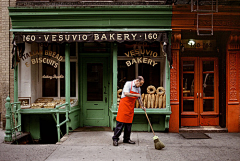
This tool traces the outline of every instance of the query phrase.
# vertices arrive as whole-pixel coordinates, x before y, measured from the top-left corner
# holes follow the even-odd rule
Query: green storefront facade
[[[167,131],[169,127],[169,121],[171,112],[170,101],[170,74],[169,53],[163,50],[165,44],[169,50],[171,42],[171,27],[172,7],[167,5],[150,5],[140,6],[102,6],[48,7],[9,7],[9,13],[12,23],[12,31],[14,35],[15,44],[16,48],[13,66],[14,68],[14,97],[15,109],[17,113],[17,123],[19,131],[30,132],[33,138],[37,140],[43,140],[51,136],[59,139],[61,135],[79,127],[92,126],[110,127],[114,129],[116,125],[116,118],[119,99],[118,100],[119,91],[122,87],[122,78],[127,79],[129,81],[133,79],[138,75],[145,75],[145,85],[142,90],[142,93],[146,93],[148,86],[153,85],[157,88],[161,86],[165,88],[166,104],[164,108],[147,107],[147,112],[156,131]],[[139,108],[135,108],[134,113],[135,113],[132,130],[135,131],[151,131],[143,110]],[[22,105],[23,100],[28,102],[29,107]],[[44,106],[39,100],[46,101]],[[62,101],[60,106],[55,100]],[[47,105],[47,104],[49,100],[53,101]],[[25,49],[22,54],[21,49]],[[31,105],[35,102],[35,106]]]

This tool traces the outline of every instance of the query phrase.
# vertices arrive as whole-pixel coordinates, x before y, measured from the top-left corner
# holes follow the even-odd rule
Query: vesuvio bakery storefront
[[[142,88],[142,99],[146,107],[154,129],[157,131],[167,131],[169,127],[169,121],[171,112],[170,101],[170,97],[171,35],[171,6],[115,6],[79,7],[63,7],[55,8],[47,7],[45,8],[9,7],[9,13],[12,23],[12,31],[14,35],[13,44],[14,93],[14,103],[20,102],[17,121],[21,131],[30,132],[33,138],[37,140],[44,140],[52,135],[55,138],[79,127],[92,126],[110,127],[113,129],[116,125],[116,117],[122,89],[126,81],[134,80],[136,76],[141,75],[145,78],[145,82]],[[134,113],[133,130],[138,131],[151,131],[143,110],[141,110],[137,101]]]

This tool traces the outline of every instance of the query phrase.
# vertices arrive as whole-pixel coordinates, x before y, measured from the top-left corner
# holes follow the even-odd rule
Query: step
[[[179,129],[179,133],[189,133],[193,132],[204,133],[226,133],[228,132],[227,128],[223,128],[219,126],[199,126],[195,127],[182,127]]]

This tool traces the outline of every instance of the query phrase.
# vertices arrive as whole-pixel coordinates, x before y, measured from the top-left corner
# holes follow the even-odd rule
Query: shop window
[[[142,93],[146,93],[147,91],[147,87],[150,85],[157,87],[163,86],[163,67],[164,61],[163,56],[160,49],[160,44],[161,43],[158,42],[154,43],[127,43],[119,44],[118,51],[118,89],[122,89],[126,81],[129,81],[134,79],[139,75],[143,76],[145,78],[145,82],[141,89],[142,89]]]
[[[144,43],[123,43],[118,45],[118,98],[120,93],[123,88],[126,81],[130,81],[135,79],[139,75],[144,77],[145,82],[141,89],[141,93],[143,94],[145,102],[145,107],[150,108],[165,108],[166,97],[164,88],[165,82],[164,83],[165,77],[165,58],[162,52],[160,42],[148,43]],[[159,88],[158,93],[157,91],[153,92],[149,92],[148,87],[153,85],[157,89]],[[162,103],[157,103],[156,99],[161,100]],[[161,92],[165,94],[156,95]],[[136,104],[136,109],[140,106]],[[119,97],[118,101],[121,99]]]
[[[57,44],[35,43],[25,43],[25,50],[21,58],[19,65],[19,98],[25,98],[24,101],[27,100],[29,103],[28,108],[54,108],[60,104],[65,103],[65,44]],[[77,97],[78,99],[78,69],[77,56],[76,52],[77,48],[76,42],[70,45],[70,95],[71,99],[70,101],[71,107],[76,106],[78,103]]]
[[[58,80],[56,79],[44,79],[43,77],[42,84],[43,82],[42,89],[42,93],[43,97],[57,97],[58,95]],[[53,68],[53,67],[47,64],[43,64],[42,67],[42,72],[43,76],[50,76],[57,75],[57,68]]]
[[[62,45],[56,44],[50,44],[46,46],[43,45],[43,60],[45,57],[47,63],[43,63],[42,68],[42,74],[46,76],[53,76],[53,78],[51,79],[44,79],[43,77],[42,84],[42,97],[65,97],[65,61],[64,57],[65,55],[65,44],[60,44]],[[76,97],[77,95],[77,91],[76,87],[77,81],[76,77],[77,73],[77,65],[76,60],[77,62],[76,53],[76,43],[72,43],[70,46],[70,97]],[[51,61],[55,61],[55,64],[51,63]],[[54,51],[55,53],[53,57],[53,55]],[[59,56],[57,56],[58,54],[59,52]]]

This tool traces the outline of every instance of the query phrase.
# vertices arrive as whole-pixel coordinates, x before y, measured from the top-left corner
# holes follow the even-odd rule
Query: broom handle
[[[147,114],[146,111],[147,110],[144,110],[145,114],[150,126],[152,131],[155,137],[155,134],[149,119]],[[139,102],[141,107],[144,107],[141,99],[142,98],[138,98]]]

